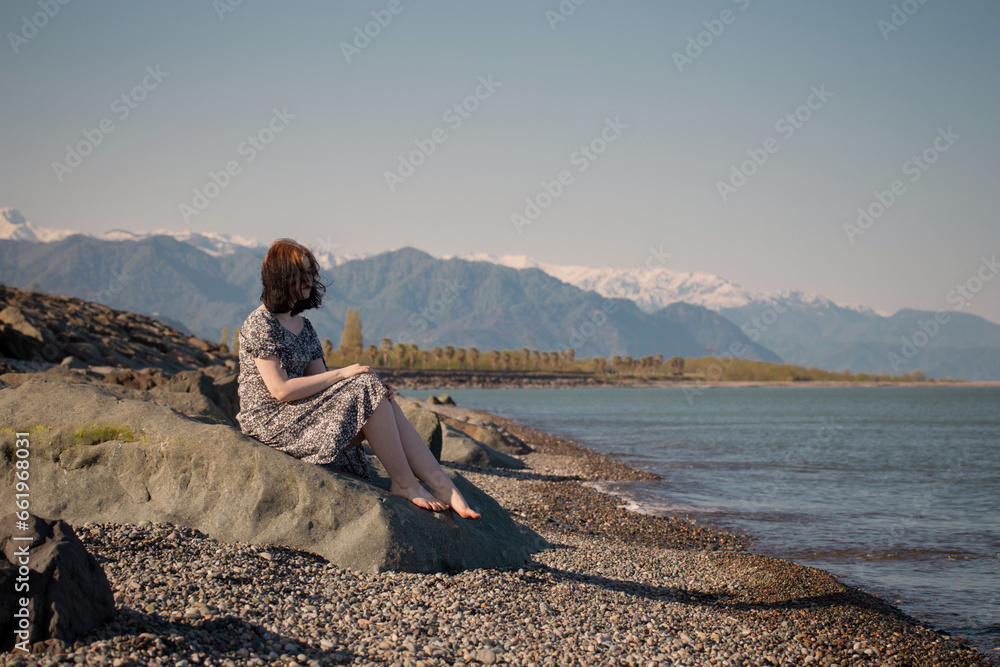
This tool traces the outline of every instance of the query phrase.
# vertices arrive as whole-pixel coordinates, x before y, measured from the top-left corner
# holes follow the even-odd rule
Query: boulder
[[[452,397],[449,394],[445,393],[437,396],[436,399],[436,403],[442,405],[456,405],[456,404]]]
[[[48,521],[30,513],[23,525],[12,512],[0,520],[0,547],[6,559],[0,559],[0,582],[9,577],[0,590],[0,650],[9,651],[15,648],[15,643],[30,650],[31,643],[57,640],[69,644],[81,635],[111,619],[115,608],[113,594],[105,573],[94,557],[88,552],[69,524],[61,520]],[[27,591],[17,591],[13,585],[20,573],[18,568],[26,562],[28,570]],[[21,611],[20,598],[28,599],[28,620],[24,629],[15,614]]]
[[[118,369],[104,375],[103,381],[136,389],[145,390],[149,390],[168,381],[168,377],[157,369],[153,368],[139,369],[124,368]]]
[[[234,417],[239,410],[238,387],[236,376],[229,376],[221,383],[199,370],[191,370],[176,373],[166,381],[150,390],[155,393],[169,392],[177,394],[189,394],[203,396],[217,408],[212,415],[221,417],[233,426],[239,426]],[[184,410],[179,410],[187,414],[191,414]],[[235,411],[232,409],[235,402]]]
[[[151,402],[168,407],[178,412],[205,423],[233,425],[235,422],[214,403],[202,394],[196,393],[157,391],[146,391],[112,383],[101,383],[102,389],[121,397]],[[73,371],[61,366],[55,366],[41,373],[14,373],[0,376],[0,381],[7,385],[18,386],[33,379],[37,379],[73,383],[90,383],[101,382],[94,373]]]
[[[215,400],[216,404],[230,420],[234,426],[239,426],[236,417],[240,409],[238,389],[238,373],[227,373],[214,379],[214,388],[218,398]]]
[[[167,391],[183,393],[200,393],[214,401],[216,392],[214,386],[213,379],[200,370],[190,370],[176,373],[164,382],[153,388],[158,391]]]
[[[513,469],[521,469],[525,467],[523,462],[513,457],[493,449],[446,422],[442,427],[442,441],[441,460],[465,465]]]
[[[498,429],[495,425],[472,419],[465,421],[448,417],[441,417],[442,422],[451,426],[463,432],[483,444],[502,453],[510,455],[521,455],[529,453],[533,450],[525,445],[523,441],[507,431]]]
[[[536,533],[514,522],[499,504],[454,471],[448,471],[465,498],[483,517],[477,521],[460,520],[453,512],[432,513],[388,493],[388,480],[373,461],[378,479],[373,483],[304,462],[249,438],[231,426],[197,422],[164,406],[117,396],[101,383],[65,383],[33,379],[13,388],[0,389],[0,413],[11,427],[0,430],[0,486],[11,488],[14,479],[13,458],[14,430],[31,432],[32,509],[45,516],[56,516],[72,524],[91,522],[137,523],[142,520],[190,526],[222,541],[281,545],[317,554],[340,567],[372,572],[387,570],[433,572],[516,565],[548,544]],[[13,493],[0,495],[0,513],[13,510]]]
[[[441,423],[437,414],[420,406],[419,403],[409,402],[404,404],[399,403],[403,413],[423,439],[437,460],[441,462],[442,448],[442,430]]]

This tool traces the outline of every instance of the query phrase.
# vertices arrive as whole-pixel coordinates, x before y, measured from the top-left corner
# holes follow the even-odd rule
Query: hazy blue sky
[[[953,308],[945,296],[980,270],[981,258],[1000,253],[997,201],[1000,151],[1000,4],[990,0],[907,0],[653,2],[562,2],[567,20],[556,22],[558,0],[486,2],[399,1],[333,2],[68,2],[3,2],[0,86],[4,96],[0,164],[0,206],[14,206],[37,225],[86,231],[176,229],[238,233],[267,242],[281,235],[332,246],[337,254],[380,251],[411,245],[436,255],[477,251],[526,254],[549,263],[635,267],[646,262],[651,245],[673,254],[665,267],[714,273],[754,290],[799,289],[884,310]],[[562,190],[532,223],[517,230],[510,216],[525,213],[525,198],[547,198],[541,182],[556,182],[564,169]],[[1000,322],[999,279],[983,282],[967,310]],[[419,141],[435,149],[412,174],[389,185],[386,176]],[[877,190],[896,200],[850,243],[844,224],[856,224],[859,206],[878,212]],[[229,162],[233,172],[209,200],[195,197]],[[101,140],[78,164],[66,148]],[[747,163],[745,184],[732,175],[752,154],[765,164]],[[926,150],[934,164],[906,163]],[[592,142],[601,155],[576,152]],[[719,181],[740,185],[720,194]]]

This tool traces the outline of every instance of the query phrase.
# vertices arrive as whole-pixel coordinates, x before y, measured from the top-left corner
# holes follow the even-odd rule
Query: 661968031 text
[[[14,614],[15,650],[29,652],[28,646],[31,633],[31,620],[29,610],[30,594],[29,569],[30,559],[29,550],[30,544],[17,544],[13,554],[17,570],[14,591],[23,595],[18,598]],[[30,502],[29,471],[30,441],[28,432],[17,432],[15,443],[15,507],[16,529],[24,534],[30,532],[29,516]],[[32,536],[15,534],[11,538],[16,542],[32,542]]]

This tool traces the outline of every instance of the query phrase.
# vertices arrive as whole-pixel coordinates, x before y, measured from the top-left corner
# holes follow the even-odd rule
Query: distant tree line
[[[406,370],[511,371],[526,373],[534,372],[657,379],[731,381],[854,381],[910,382],[926,380],[925,374],[919,370],[903,375],[851,373],[849,369],[842,371],[829,371],[816,368],[743,359],[708,356],[697,358],[672,357],[665,360],[662,354],[648,355],[638,358],[617,355],[576,358],[574,350],[542,351],[527,348],[481,351],[475,347],[438,346],[421,350],[416,343],[393,342],[390,338],[383,338],[378,345],[371,344],[364,346],[359,308],[348,309],[340,344],[336,349],[329,337],[321,342],[327,368],[338,368],[357,363],[384,369]],[[231,335],[229,328],[223,328],[220,345],[223,351],[239,356],[239,329],[237,325]]]

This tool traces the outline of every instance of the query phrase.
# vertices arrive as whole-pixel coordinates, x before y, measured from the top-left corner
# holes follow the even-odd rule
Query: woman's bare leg
[[[479,519],[480,514],[471,509],[449,476],[444,472],[425,442],[405,416],[397,402],[392,401],[396,424],[404,453],[414,474],[431,488],[436,498],[447,503],[462,517],[468,519]]]
[[[421,485],[410,466],[402,445],[393,413],[392,400],[381,400],[368,420],[361,429],[373,450],[385,468],[391,480],[390,493],[407,499],[422,508],[435,511],[442,511],[448,509],[448,504],[429,494]]]

